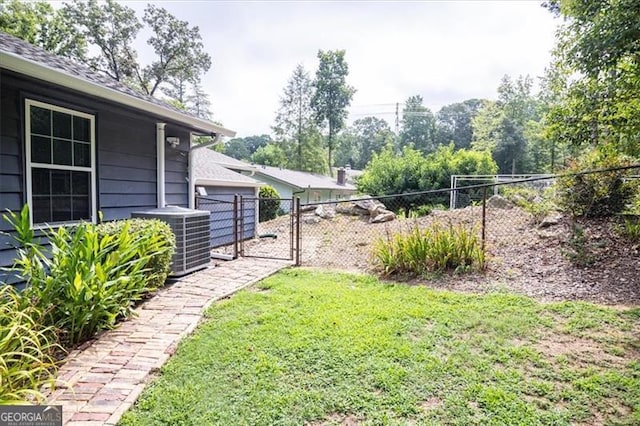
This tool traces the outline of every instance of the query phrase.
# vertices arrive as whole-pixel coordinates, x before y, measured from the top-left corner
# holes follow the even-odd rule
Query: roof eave
[[[15,72],[94,96],[140,110],[174,121],[201,132],[218,134],[229,137],[234,137],[236,132],[202,119],[167,109],[161,106],[130,95],[66,73],[62,71],[8,52],[0,52],[0,67]]]
[[[249,182],[228,180],[222,179],[200,178],[195,178],[195,185],[200,186],[217,186],[240,187],[252,187],[256,188],[266,185],[261,182]]]

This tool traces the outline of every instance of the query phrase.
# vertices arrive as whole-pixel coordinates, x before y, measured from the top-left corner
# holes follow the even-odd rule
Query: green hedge
[[[259,193],[259,222],[267,221],[276,218],[277,216],[280,205],[280,196],[278,192],[272,186],[266,185],[261,187]]]
[[[156,219],[131,219],[106,222],[97,226],[97,231],[100,236],[105,236],[109,235],[114,236],[120,234],[126,226],[135,239],[138,247],[138,256],[141,257],[151,254],[150,252],[155,251],[144,267],[147,277],[147,283],[146,287],[150,290],[163,286],[170,271],[172,257],[174,253],[176,240],[170,226],[166,223]],[[159,237],[163,242],[161,247],[153,249],[156,246],[155,237]]]
[[[638,192],[638,184],[636,180],[628,180],[624,178],[638,172],[633,170],[619,170],[585,174],[570,175],[559,179],[556,184],[560,207],[570,214],[576,217],[608,217],[622,212]],[[603,145],[583,155],[566,169],[566,173],[577,173],[590,170],[603,170],[633,165],[636,161],[619,153],[612,145]]]

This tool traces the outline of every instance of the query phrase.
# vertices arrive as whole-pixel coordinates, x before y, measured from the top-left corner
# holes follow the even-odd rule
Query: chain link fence
[[[547,274],[567,257],[562,255],[571,249],[574,220],[559,212],[555,203],[554,183],[558,176],[543,176],[530,179],[508,180],[492,183],[481,183],[458,188],[350,200],[345,202],[327,202],[300,206],[301,265],[373,272],[377,263],[373,253],[376,242],[413,229],[425,229],[437,223],[445,227],[452,225],[467,229],[480,238],[489,269],[499,269],[515,274]],[[620,179],[627,179],[629,169],[619,170]],[[535,262],[542,272],[532,272],[530,265]],[[607,171],[589,171],[584,174],[603,173]],[[508,280],[508,273],[500,277]],[[452,199],[456,208],[451,209]]]

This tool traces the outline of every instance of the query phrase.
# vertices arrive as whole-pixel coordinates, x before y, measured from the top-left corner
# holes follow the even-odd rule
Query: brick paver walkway
[[[289,265],[289,263],[270,260],[246,258],[222,263],[217,266],[185,276],[175,283],[160,290],[158,294],[136,309],[136,316],[120,324],[117,328],[106,332],[86,348],[81,348],[70,353],[65,364],[59,369],[59,378],[67,388],[59,388],[50,395],[48,403],[63,406],[63,421],[69,426],[116,424],[123,414],[136,400],[153,373],[162,366],[173,353],[179,341],[194,330],[202,317],[203,312],[210,304],[258,281]]]

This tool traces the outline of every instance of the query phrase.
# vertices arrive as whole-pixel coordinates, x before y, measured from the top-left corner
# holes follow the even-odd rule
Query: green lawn
[[[292,269],[280,273],[210,308],[207,320],[166,365],[157,381],[146,389],[135,408],[123,416],[122,425],[178,424],[267,425],[372,424],[594,424],[640,424],[640,308],[622,312],[585,303],[541,304],[528,298],[502,293],[479,296],[382,283],[372,277]]]

